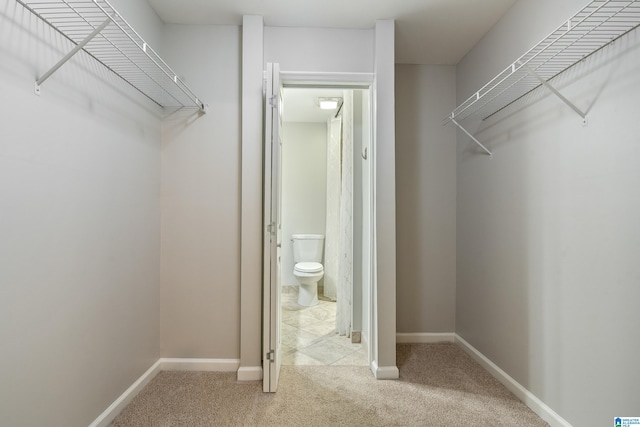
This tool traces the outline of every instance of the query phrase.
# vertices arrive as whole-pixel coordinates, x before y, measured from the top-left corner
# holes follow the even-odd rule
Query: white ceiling
[[[147,0],[165,23],[194,24],[242,25],[242,15],[262,15],[266,26],[340,28],[353,28],[360,29],[373,28],[376,19],[394,19],[396,23],[396,62],[415,64],[440,64],[455,65],[517,0],[318,0]]]
[[[282,116],[284,122],[305,122],[326,123],[328,118],[336,115],[337,110],[323,110],[319,108],[318,98],[322,97],[331,98],[339,98],[343,97],[343,89],[338,89],[324,88],[320,89],[316,88],[285,88],[284,92]]]

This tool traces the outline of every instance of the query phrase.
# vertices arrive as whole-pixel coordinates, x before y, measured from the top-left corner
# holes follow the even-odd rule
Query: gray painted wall
[[[398,333],[428,332],[455,332],[456,251],[456,137],[454,127],[442,125],[442,120],[455,106],[455,66],[396,65],[396,129],[397,263]]]
[[[640,403],[637,335],[640,325],[636,307],[640,297],[639,229],[640,192],[638,99],[640,95],[640,34],[636,31],[562,75],[554,84],[581,108],[588,110],[589,124],[583,128],[580,117],[546,91],[539,91],[483,125],[470,123],[471,130],[494,151],[494,161],[477,154],[467,137],[458,133],[457,276],[456,330],[459,334],[574,426],[598,426],[611,424],[613,417],[638,412]],[[585,1],[520,0],[457,67],[458,102],[468,96],[584,5]]]
[[[235,26],[201,26],[165,25],[163,45],[167,62],[181,64],[186,82],[209,106],[209,114],[199,117],[195,114],[176,114],[163,121],[162,150],[162,275],[161,298],[161,353],[163,357],[239,358],[240,348],[240,163],[241,29]]]
[[[374,54],[373,35],[373,30],[335,29],[307,28],[264,27],[264,54],[265,62],[276,62],[280,64],[281,71],[334,72],[356,72],[369,73],[373,71]]]
[[[34,81],[71,49],[69,43],[14,1],[2,0],[0,4],[0,129],[0,339],[2,350],[0,369],[0,425],[15,426],[55,425],[60,426],[88,425],[159,358],[160,185],[160,108],[84,54],[77,55],[43,84],[41,97],[33,93]],[[114,1],[114,7],[123,6],[126,17],[156,49],[162,24],[146,2]]]

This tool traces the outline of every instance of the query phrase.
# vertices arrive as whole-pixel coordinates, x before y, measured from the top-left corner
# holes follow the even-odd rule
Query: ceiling
[[[282,114],[284,122],[303,122],[326,123],[329,117],[336,115],[337,110],[323,110],[319,108],[318,98],[343,98],[343,89],[321,88],[285,88],[284,91]]]
[[[241,25],[243,15],[263,15],[265,26],[373,29],[376,19],[394,19],[396,23],[396,63],[455,65],[510,8],[517,0],[312,0],[147,0],[165,23],[192,24]]]

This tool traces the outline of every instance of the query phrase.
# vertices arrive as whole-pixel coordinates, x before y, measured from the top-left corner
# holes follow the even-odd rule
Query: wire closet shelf
[[[55,71],[80,50],[84,51],[160,106],[174,109],[185,108],[196,108],[206,112],[206,106],[128,23],[111,5],[107,0],[15,0],[60,33],[76,46],[46,73],[39,77],[36,83],[36,93],[40,93],[40,87]]]
[[[459,121],[472,117],[485,120],[535,89],[543,85],[550,90],[585,119],[586,115],[550,85],[549,81],[577,63],[634,29],[640,25],[640,0],[594,0],[533,47],[451,112],[449,116],[444,120],[444,124],[451,122],[460,127]],[[462,129],[478,143],[466,130]]]

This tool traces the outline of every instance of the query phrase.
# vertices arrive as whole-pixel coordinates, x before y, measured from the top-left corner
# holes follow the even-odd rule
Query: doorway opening
[[[277,63],[268,63],[265,75],[264,181],[263,338],[263,391],[276,392],[284,354],[302,353],[322,364],[333,364],[353,354],[331,355],[331,349],[338,349],[329,343],[328,358],[318,356],[328,350],[308,347],[334,335],[343,335],[361,346],[350,353],[362,352],[369,366],[373,366],[370,348],[374,348],[376,310],[373,297],[374,263],[374,198],[375,174],[372,145],[373,125],[371,79],[353,80],[354,75],[321,75],[310,84],[309,74],[292,73],[293,77],[281,73]],[[299,219],[324,212],[324,219],[316,220],[317,231],[303,230],[298,223],[293,232],[284,224],[283,213],[296,210],[283,208],[283,187],[288,187],[289,181],[283,172],[283,156],[285,112],[302,113],[302,106],[285,106],[294,99],[284,95],[289,88],[300,96],[305,89],[338,91],[321,96],[319,92],[310,97],[302,97],[315,109],[319,109],[319,98],[339,98],[337,111],[326,118],[325,150],[316,148],[312,163],[302,168],[295,161],[292,166],[302,170],[301,177],[291,182],[294,186],[311,175],[311,168],[326,172],[324,178],[315,178],[316,184],[306,184],[292,192],[292,200],[306,200],[303,193],[315,194],[310,189],[315,185],[325,191],[314,191],[317,199],[325,199],[324,208],[294,216]],[[298,284],[298,289],[287,289],[287,293],[298,292],[297,304],[311,310],[323,301],[327,307],[316,309],[315,313],[297,313],[298,319],[294,321],[294,313],[283,313],[283,284],[296,286],[290,279],[285,279],[283,265],[285,261],[295,264],[286,273],[292,272]],[[315,337],[297,338],[304,333],[289,328],[300,329],[301,322],[308,322],[306,328],[315,328]],[[339,194],[339,212],[331,208],[328,196],[332,197],[332,190]],[[327,323],[334,331],[311,325],[307,316]],[[331,313],[328,300],[335,300],[335,327],[331,327]],[[339,217],[337,229],[327,225],[332,216]],[[306,357],[300,356],[289,363],[311,363]],[[282,254],[291,243],[291,259]],[[335,80],[336,76],[347,77],[349,84]],[[330,294],[331,279],[336,288],[335,297]],[[331,343],[346,348],[355,343]],[[320,297],[318,301],[317,284],[321,278]],[[312,137],[303,135],[299,140],[306,142]],[[327,274],[322,263],[329,259]],[[283,314],[288,314],[287,323],[282,321]],[[337,252],[332,250],[338,240]],[[300,151],[314,151],[307,147]],[[283,331],[289,336],[283,340]],[[330,262],[336,257],[339,263]]]
[[[371,172],[368,162],[371,133],[370,89],[339,86],[285,86],[281,92],[280,124],[279,225],[278,282],[282,290],[280,323],[282,365],[369,365],[370,303],[370,207]],[[314,261],[322,268],[318,282],[309,284],[297,272],[301,262]],[[320,248],[317,259],[306,259],[295,246],[309,243],[297,237],[315,236]],[[322,108],[325,100],[334,104]]]

